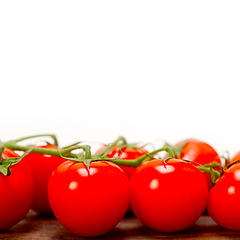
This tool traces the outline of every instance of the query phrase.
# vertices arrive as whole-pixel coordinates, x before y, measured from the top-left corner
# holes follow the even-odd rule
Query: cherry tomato
[[[127,147],[117,151],[118,147],[117,146],[113,146],[109,153],[108,152],[107,157],[111,158],[120,156],[121,157],[118,159],[134,160],[146,154],[144,153],[148,153],[148,151],[143,148],[135,148]],[[119,165],[123,170],[126,174],[128,178],[129,179],[136,168],[131,166]],[[97,150],[95,154],[99,154],[100,153],[106,149],[106,146],[103,146],[103,147]]]
[[[137,167],[130,180],[130,184],[131,198],[130,203],[133,211],[139,220],[148,227],[161,232],[175,232],[185,229],[195,223],[201,215],[206,207],[208,194],[208,186],[207,181],[202,172],[191,163],[176,159],[169,159],[165,161],[158,159],[145,162]]]
[[[59,157],[51,155],[34,153],[29,153],[23,160],[27,161],[33,173],[35,186],[35,190],[34,199],[31,208],[36,211],[40,213],[52,215],[52,210],[49,203],[48,196],[48,182],[51,175],[54,169],[62,163],[66,161],[64,158]],[[45,146],[38,146],[41,148],[52,149],[56,149],[56,147],[52,145],[47,145]]]
[[[208,144],[202,141],[195,139],[188,139],[183,147],[182,146],[180,157],[178,158],[188,160],[201,164],[201,165],[208,164],[214,161],[220,164],[221,164],[221,161],[218,154],[214,148]],[[209,173],[204,173],[204,174],[208,181],[209,189],[211,186],[211,178]],[[174,146],[177,146],[181,143],[178,143]],[[218,167],[213,169],[218,170]]]
[[[240,151],[239,151],[229,160],[228,164],[238,160],[240,160]]]
[[[212,219],[221,226],[230,230],[236,231],[240,231],[240,163],[236,163],[229,168],[221,177],[217,182],[211,189],[209,193],[209,197],[207,205],[208,212]]]
[[[70,161],[66,161],[55,170],[50,178],[48,188],[49,200],[54,213],[59,222],[68,230],[82,237],[94,237],[106,233],[115,227],[120,221],[124,215],[129,204],[130,194],[129,181],[122,169],[115,164],[108,162],[101,161],[91,162],[89,172],[83,163],[78,163]]]
[[[9,176],[5,176],[0,172],[0,204],[1,208],[0,213],[0,230],[3,230],[12,227],[24,218],[30,209],[32,202],[34,194],[34,186],[32,173],[30,168],[27,163],[22,160],[18,163],[10,167],[11,175]],[[19,157],[20,156],[13,151],[5,148],[2,155],[2,159]]]

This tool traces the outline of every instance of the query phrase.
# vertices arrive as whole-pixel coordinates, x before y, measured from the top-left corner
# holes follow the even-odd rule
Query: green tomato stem
[[[221,176],[220,172],[213,169],[212,168],[212,171],[210,167],[198,166],[197,167],[198,169],[204,173],[211,173],[211,170],[214,174],[215,175],[219,178]]]
[[[79,149],[83,149],[85,153],[85,159],[92,159],[91,150],[91,146],[87,145],[84,145],[80,146],[75,146]]]
[[[112,159],[114,160],[109,159],[108,161],[115,163],[115,164],[129,166],[136,167],[140,165],[142,163],[154,158],[154,155],[159,152],[163,151],[167,151],[169,153],[169,157],[172,158],[174,157],[174,153],[172,152],[172,148],[165,146],[165,147],[158,149],[150,153],[144,155],[136,159],[132,160],[130,159],[126,160],[122,159]]]
[[[5,148],[5,147],[1,141],[0,142],[0,165],[2,162],[2,155],[3,151]]]
[[[91,156],[90,146],[86,145],[82,146],[71,146],[71,147],[58,150],[56,146],[56,151],[55,149],[39,148],[31,148],[32,150],[31,152],[35,153],[52,155],[55,156],[64,156],[75,157],[78,155],[70,153],[74,150],[79,149],[83,149],[85,152],[85,157],[90,160]],[[11,140],[3,143],[4,147],[5,147],[12,150],[24,151],[24,152],[29,150],[30,148],[31,147],[19,145],[16,143],[18,142],[32,137],[26,137],[24,138],[23,138],[15,140]],[[41,135],[44,136],[51,136],[49,135]],[[42,136],[40,135],[34,135],[37,136]]]
[[[13,141],[17,142],[29,139],[32,138],[41,137],[45,136],[44,137],[48,136],[52,138],[54,141],[54,145],[57,146],[58,146],[58,143],[56,135],[52,134],[41,134],[37,135],[34,135],[21,138],[15,140]]]
[[[18,145],[16,141],[14,140],[9,140],[11,141],[4,142],[4,146],[9,149],[14,150],[22,151],[26,151],[31,148],[30,147]],[[61,155],[59,153],[60,151],[62,155],[65,153],[61,152],[61,150],[57,151],[59,150],[50,149],[38,148],[32,148],[32,152],[37,153],[43,154],[47,154],[57,156]]]
[[[126,145],[127,143],[126,138],[122,137],[124,136],[120,136],[117,138],[118,139],[113,142],[113,146],[115,146]],[[119,142],[120,142],[122,141],[122,142],[120,145]]]
[[[42,154],[46,154],[65,158],[65,159],[74,161],[79,162],[83,162],[89,170],[91,160],[92,161],[98,161],[96,160],[105,161],[109,161],[119,165],[123,165],[128,166],[137,167],[144,162],[153,159],[155,154],[162,151],[166,151],[168,154],[167,158],[175,158],[175,152],[172,146],[166,145],[159,149],[155,150],[140,157],[136,159],[119,159],[119,157],[115,158],[107,158],[106,156],[113,146],[118,144],[121,140],[125,146],[127,143],[125,138],[119,137],[113,144],[109,144],[107,148],[102,153],[95,155],[91,155],[91,147],[88,145],[72,145],[65,148],[59,149],[57,148],[58,144],[56,136],[51,134],[43,134],[39,135],[35,135],[5,142],[4,143],[0,142],[0,166],[2,163],[2,153],[5,147],[12,150],[24,151],[26,155],[30,152]],[[18,142],[28,139],[42,136],[49,136],[53,138],[56,149],[39,148],[37,147],[34,148],[26,146],[19,145]],[[219,179],[222,174],[218,171],[214,170],[213,167],[222,167],[217,163],[214,162],[205,166],[200,165],[196,167],[201,171],[209,173],[211,174],[212,183],[215,184],[215,175]],[[5,175],[7,175],[11,164],[15,164],[22,159],[24,155],[17,161],[12,159],[6,160],[4,158],[4,167],[1,172]],[[79,154],[72,154],[72,150],[82,149],[85,153],[85,155]]]

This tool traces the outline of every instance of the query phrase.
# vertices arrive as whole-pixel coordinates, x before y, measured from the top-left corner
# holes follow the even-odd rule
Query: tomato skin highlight
[[[182,159],[188,160],[201,164],[201,165],[208,164],[214,161],[220,164],[221,164],[221,161],[218,154],[214,148],[208,144],[202,141],[195,139],[188,139],[183,147],[179,158]],[[211,178],[209,173],[204,173],[204,174],[207,179],[209,187],[210,188],[212,184],[211,183]],[[177,146],[181,143],[178,143],[174,146]],[[214,168],[215,170],[219,170],[219,168]]]
[[[30,209],[33,200],[34,192],[34,185],[32,173],[30,168],[27,163],[22,160],[18,163],[10,167],[11,175],[7,177],[0,173],[0,204],[1,208],[0,213],[0,230],[4,230],[13,226],[23,219],[26,215]],[[19,157],[20,156],[13,151],[5,148],[2,155],[2,159],[9,158]]]
[[[63,158],[51,155],[34,153],[29,153],[23,160],[28,162],[29,165],[33,173],[34,178],[35,190],[34,199],[31,207],[33,210],[44,214],[51,215],[53,214],[48,198],[48,182],[51,175],[54,169],[64,162],[67,161]],[[39,146],[39,148],[52,149],[56,149],[56,147],[52,145],[47,145],[45,146]]]
[[[201,215],[206,207],[208,194],[208,186],[207,181],[202,172],[190,163],[185,162],[181,160],[173,159],[166,160],[166,164],[160,159],[156,160],[151,160],[140,165],[132,175],[130,182],[131,197],[130,204],[134,213],[141,222],[150,228],[162,232],[174,232],[183,230],[195,223]]]
[[[55,170],[50,178],[48,188],[49,200],[55,216],[62,225],[71,232],[83,237],[95,237],[106,233],[115,227],[123,217],[129,204],[130,194],[129,180],[121,169],[117,165],[110,162],[101,161],[91,162],[90,167],[90,171],[88,172],[85,165],[81,163],[66,161]]]
[[[120,156],[120,158],[118,159],[134,160],[144,155],[146,154],[144,153],[148,153],[148,151],[142,147],[138,149],[139,148],[132,148],[128,147],[122,148],[123,149],[117,151],[118,147],[119,146],[113,146],[109,153],[108,152],[107,157],[111,158]],[[129,180],[136,167],[121,165],[117,165],[120,166],[123,171],[124,171],[128,178]],[[103,147],[99,149],[94,153],[97,154],[98,154],[105,150],[107,147],[108,146],[103,146]]]
[[[218,181],[211,189],[209,193],[209,197],[207,206],[208,212],[211,217],[216,223],[225,228],[231,230],[236,231],[240,231],[240,163],[236,163],[227,170],[221,177]]]

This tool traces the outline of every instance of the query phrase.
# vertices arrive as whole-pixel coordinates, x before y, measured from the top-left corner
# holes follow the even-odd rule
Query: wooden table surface
[[[185,238],[192,239],[240,239],[240,232],[236,232],[227,230],[219,226],[207,215],[203,215],[194,225],[187,229],[183,231],[176,233],[167,234],[154,231],[143,225],[137,218],[132,215],[129,215],[124,217],[122,221],[110,232],[100,237],[94,238],[95,240],[98,239],[181,239]],[[60,240],[69,239],[91,239],[89,238],[82,238],[70,232],[63,227],[56,219],[40,215],[32,211],[31,210],[23,220],[13,227],[7,230],[0,233],[0,239],[28,239],[32,240],[49,239],[62,239]]]

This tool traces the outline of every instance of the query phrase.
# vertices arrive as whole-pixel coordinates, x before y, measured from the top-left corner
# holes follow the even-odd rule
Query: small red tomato
[[[139,220],[148,227],[161,232],[174,232],[183,230],[195,223],[202,214],[206,206],[208,194],[208,186],[207,181],[202,172],[198,169],[190,162],[186,162],[176,159],[169,159],[165,161],[159,159],[157,160],[150,160],[138,166],[136,170],[132,175],[130,182],[131,199],[130,203],[133,211]]]
[[[95,237],[106,233],[115,227],[123,217],[128,207],[130,195],[129,188],[129,182],[125,174],[117,165],[110,162],[98,161],[90,163],[89,171],[83,163],[78,163],[70,161],[67,161],[57,167],[50,178],[48,188],[49,200],[54,213],[59,222],[67,229],[73,233],[83,237]]]
[[[134,160],[144,155],[146,154],[144,153],[148,153],[148,151],[142,147],[138,149],[139,148],[135,148],[127,147],[120,149],[122,150],[117,150],[118,148],[118,146],[113,146],[109,153],[108,152],[107,157],[111,158],[120,156],[120,158],[118,159]],[[123,170],[126,174],[129,180],[136,167],[121,165],[119,165]],[[95,154],[99,154],[100,153],[106,149],[106,146],[103,146],[103,147],[97,150]]]
[[[11,174],[10,176],[6,176],[0,173],[0,204],[1,208],[0,215],[0,230],[3,230],[12,227],[24,218],[30,209],[33,200],[34,192],[34,186],[32,173],[30,168],[27,163],[22,160],[20,162],[10,167]],[[20,156],[13,151],[5,148],[2,155],[2,159],[11,158],[16,158]]]
[[[34,153],[29,153],[23,160],[27,161],[33,173],[35,186],[35,190],[34,199],[31,208],[36,211],[40,213],[47,214],[53,214],[49,203],[48,196],[48,183],[50,176],[55,168],[61,164],[62,163],[66,161],[64,158],[59,157],[51,155]],[[41,148],[52,149],[56,149],[56,147],[52,145],[47,145],[45,146],[38,146]]]
[[[221,161],[218,154],[214,148],[208,144],[202,141],[194,139],[188,139],[184,145],[181,150],[180,159],[183,159],[195,162],[201,164],[201,165],[208,164],[214,161],[220,164],[221,164]],[[204,173],[204,174],[208,181],[209,189],[211,186],[211,178],[209,173]],[[177,146],[181,143],[178,143],[174,146]],[[218,170],[218,167],[213,169]]]
[[[236,163],[229,168],[221,177],[217,182],[211,189],[209,193],[209,197],[207,206],[208,212],[212,219],[221,226],[230,230],[236,231],[240,231],[240,163]]]
[[[239,151],[229,160],[228,164],[238,160],[240,160],[240,151]]]

